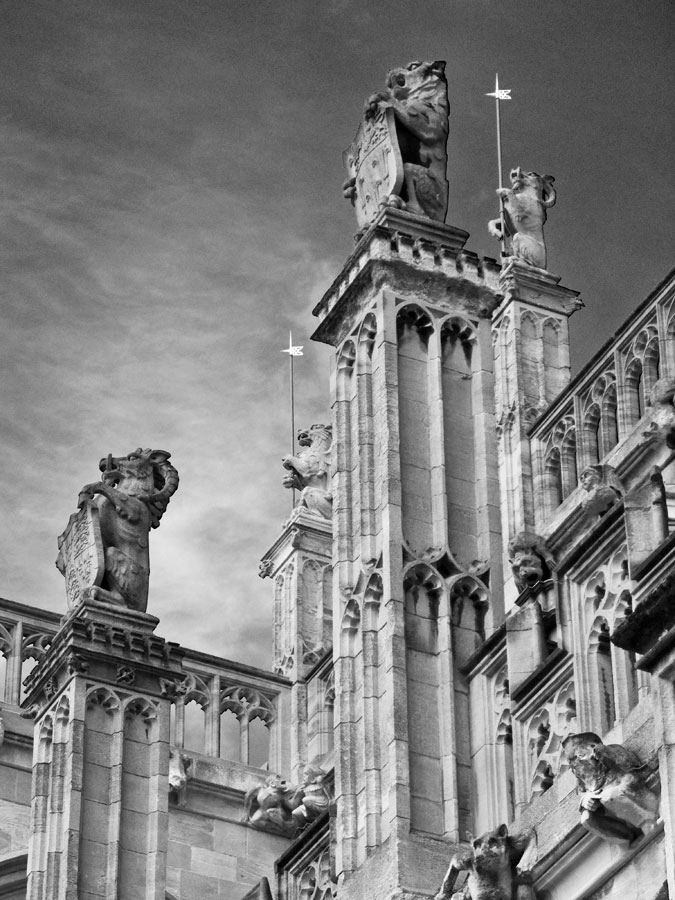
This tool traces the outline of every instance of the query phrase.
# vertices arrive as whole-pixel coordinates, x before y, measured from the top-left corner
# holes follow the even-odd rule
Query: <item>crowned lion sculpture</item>
[[[330,425],[314,424],[308,429],[298,432],[299,451],[295,454],[283,457],[282,464],[289,472],[283,479],[283,485],[287,488],[301,491],[300,499],[297,505],[305,508],[323,518],[332,519],[332,495],[328,489],[330,470],[330,454],[332,439],[332,430]]]
[[[123,606],[139,612],[146,612],[149,581],[149,530],[157,527],[171,497],[178,487],[178,472],[169,462],[170,452],[139,448],[125,457],[108,456],[100,461],[101,480],[84,486],[79,494],[78,508],[82,514],[89,513],[94,531],[92,542],[101,546],[104,566],[87,593],[91,599]],[[68,583],[82,565],[83,552],[77,541],[68,541],[68,528],[59,539],[59,554],[56,563]],[[77,514],[71,518],[70,527]]]
[[[541,176],[534,172],[524,173],[519,166],[511,170],[511,188],[498,187],[497,192],[501,199],[503,210],[503,218],[506,234],[502,233],[502,219],[491,220],[488,224],[489,233],[505,242],[511,238],[512,257],[535,268],[546,269],[546,251],[543,228],[547,218],[547,210],[556,203],[556,193],[553,187],[554,177],[547,175]]]

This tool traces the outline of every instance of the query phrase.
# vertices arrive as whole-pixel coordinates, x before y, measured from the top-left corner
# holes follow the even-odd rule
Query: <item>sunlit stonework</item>
[[[548,267],[543,227],[554,198],[553,178],[513,169],[511,187],[499,189],[503,212],[490,226],[504,246],[502,265],[466,249],[468,232],[446,223],[448,106],[444,62],[415,62],[390,71],[383,90],[370,96],[345,162],[359,230],[356,248],[316,306],[314,339],[334,348],[330,404],[298,437],[298,451],[283,457],[280,485],[297,492],[294,509],[262,556],[259,574],[270,586],[273,663],[268,671],[165,641],[149,604],[149,540],[179,482],[166,451],[142,450],[101,460],[101,480],[86,485],[59,543],[58,565],[65,578],[64,616],[6,600],[0,604],[0,651],[5,661],[4,703],[0,706],[0,896],[15,900],[524,900],[664,900],[675,895],[675,406],[675,276],[663,280],[572,381],[568,319],[584,304]],[[219,633],[230,625],[216,609],[206,626]],[[279,447],[260,466],[279,466]],[[182,612],[193,616],[189,594]]]

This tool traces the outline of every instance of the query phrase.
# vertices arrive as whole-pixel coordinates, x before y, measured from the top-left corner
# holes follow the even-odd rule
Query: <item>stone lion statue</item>
[[[511,188],[498,188],[497,192],[503,203],[503,216],[506,235],[502,234],[501,218],[492,220],[487,224],[490,233],[501,240],[511,237],[512,257],[528,265],[542,269],[546,269],[546,251],[543,229],[547,216],[547,210],[556,203],[556,193],[553,187],[554,177],[547,175],[541,176],[534,172],[524,173],[519,166],[511,170]]]
[[[531,587],[543,580],[550,578],[555,566],[553,557],[542,538],[531,532],[521,532],[510,541],[508,547],[509,560],[518,590],[522,592],[527,587]]]
[[[470,845],[458,851],[453,858],[440,890],[434,900],[536,900],[529,869],[534,853],[533,835],[529,832],[509,835],[507,825],[503,825],[476,838],[469,834]],[[462,889],[452,892],[460,871],[469,871],[467,880]]]
[[[330,455],[332,439],[332,430],[330,425],[314,424],[308,429],[298,432],[298,442],[301,448],[296,454],[283,457],[282,464],[290,473],[284,477],[283,483],[286,488],[302,491],[297,506],[306,507],[309,511],[327,519],[332,519],[332,495],[328,489],[330,473]]]
[[[105,569],[101,585],[90,589],[92,599],[124,606],[144,613],[147,607],[149,575],[149,530],[157,527],[171,497],[178,487],[178,472],[169,462],[170,452],[139,448],[126,456],[114,458],[111,454],[100,462],[101,480],[84,486],[79,494],[78,508],[91,501],[98,507],[101,537],[104,551]],[[57,565],[65,575],[65,566],[60,555]]]
[[[446,177],[448,124],[449,109],[444,61],[425,62],[415,61],[404,67],[392,69],[386,77],[386,90],[375,93],[366,101],[364,112],[366,119],[372,119],[383,109],[389,107],[394,111],[396,131],[404,172],[404,181],[400,196],[390,195],[387,204],[443,222],[447,211],[448,182]],[[344,195],[353,200],[355,192],[355,179],[351,178],[343,186]]]
[[[576,778],[580,797],[581,823],[585,828],[611,843],[626,845],[654,828],[659,814],[659,797],[647,784],[646,780],[650,770],[632,751],[619,744],[604,745],[601,738],[593,733],[569,734],[562,743],[563,754]]]

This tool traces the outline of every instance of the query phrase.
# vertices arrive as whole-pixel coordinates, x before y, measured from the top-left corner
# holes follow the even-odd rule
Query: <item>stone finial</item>
[[[470,846],[460,850],[454,855],[441,887],[434,900],[491,900],[495,898],[517,898],[521,900],[535,900],[535,896],[530,869],[534,861],[535,850],[534,835],[530,832],[509,835],[507,826],[503,824],[496,829],[475,838],[469,834]],[[468,871],[468,878],[462,890],[453,892],[453,887],[461,871]]]
[[[649,833],[657,822],[659,811],[659,796],[646,784],[650,769],[632,751],[621,745],[615,744],[604,745],[600,737],[592,732],[571,734],[562,742],[563,754],[576,778],[580,796],[581,823],[584,827],[610,843],[627,845],[644,833]]]
[[[533,586],[539,582],[550,578],[555,567],[555,562],[543,539],[534,533],[526,532],[521,532],[510,541],[508,547],[509,560],[518,590],[522,592],[525,588]]]
[[[534,172],[524,173],[519,166],[511,170],[511,188],[499,187],[497,191],[503,205],[503,217],[506,234],[502,234],[502,219],[491,220],[488,224],[488,229],[492,235],[504,241],[504,254],[522,262],[529,266],[546,270],[546,250],[543,229],[547,216],[546,210],[556,203],[556,193],[553,187],[554,177],[547,175],[541,176]]]
[[[374,94],[366,101],[363,120],[351,145],[342,155],[350,178],[343,185],[343,193],[354,205],[359,226],[363,230],[375,219],[382,207],[393,206],[443,223],[447,212],[448,184],[446,176],[449,109],[444,61],[424,62],[414,61],[403,67],[392,69],[387,76],[385,90]]]
[[[585,513],[590,517],[601,515],[607,511],[623,497],[623,487],[613,467],[605,465],[590,465],[583,470],[579,478],[579,484],[587,494],[582,501],[581,505]]]
[[[170,452],[140,448],[124,457],[107,457],[100,461],[101,480],[84,486],[78,497],[78,512],[72,515],[65,531],[58,539],[59,551],[56,564],[65,578],[69,605],[76,606],[86,597],[97,601],[115,604],[143,613],[147,607],[149,572],[148,532],[157,527],[171,497],[178,487],[178,472],[169,462]]]
[[[330,455],[332,440],[332,427],[314,423],[309,429],[298,432],[298,442],[301,448],[296,454],[283,457],[282,464],[290,473],[284,477],[283,483],[286,488],[302,491],[296,507],[305,507],[310,511],[323,518],[332,519],[332,495],[329,490],[330,472]]]

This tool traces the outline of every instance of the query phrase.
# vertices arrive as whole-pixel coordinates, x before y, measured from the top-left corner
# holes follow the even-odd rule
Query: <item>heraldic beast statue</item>
[[[126,456],[116,458],[109,455],[100,462],[101,480],[84,486],[78,497],[78,512],[72,515],[66,529],[59,539],[59,553],[56,563],[65,578],[69,605],[74,606],[86,598],[124,606],[135,611],[146,612],[149,577],[149,530],[157,527],[171,497],[178,487],[178,472],[169,462],[170,452],[139,448]]]
[[[391,206],[444,223],[448,201],[448,183],[446,174],[449,109],[444,61],[423,62],[415,60],[404,67],[392,69],[387,75],[385,89],[370,96],[365,104],[363,119],[354,140],[343,156],[349,176],[343,187],[343,193],[354,205],[360,230],[366,228],[377,216],[382,208]]]

